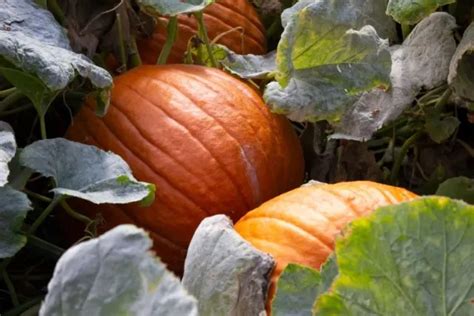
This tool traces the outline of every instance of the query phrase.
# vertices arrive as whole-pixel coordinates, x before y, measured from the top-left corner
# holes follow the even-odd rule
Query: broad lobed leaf
[[[31,210],[31,204],[27,197],[24,193],[15,190],[9,186],[0,187],[0,258],[6,258],[11,257],[17,253],[26,243],[27,239],[25,235],[21,231],[22,225],[28,211]]]
[[[473,312],[472,299],[474,295],[474,248],[474,206],[458,201],[442,197],[425,197],[410,202],[384,207],[365,218],[357,220],[351,223],[345,237],[338,240],[336,244],[336,251],[339,273],[329,292],[320,297],[315,308],[315,315],[468,315]]]
[[[162,15],[169,16],[176,16],[180,14],[187,14],[201,11],[211,4],[215,2],[215,0],[188,0],[184,1],[168,0],[137,0],[138,3],[144,11],[154,16],[158,16]]]
[[[56,266],[53,277],[48,285],[48,293],[41,307],[40,315],[159,315],[170,316],[181,315],[198,316],[196,300],[185,291],[180,282],[150,251],[152,241],[143,230],[131,225],[120,225],[99,237],[82,243],[72,247],[60,258]]]
[[[128,203],[152,199],[154,194],[154,186],[148,183],[140,182],[134,178],[129,167],[121,157],[111,152],[105,152],[95,147],[74,142],[60,138],[38,141],[28,146],[22,151],[20,160],[23,165],[36,171],[46,177],[52,177],[55,181],[57,187],[52,190],[57,194],[78,197],[97,204],[106,203]]]
[[[417,23],[437,10],[439,7],[456,2],[456,0],[389,0],[387,8],[387,14],[391,15],[396,21],[402,24],[412,24],[412,25]]]
[[[187,253],[183,283],[186,289],[199,300],[199,315],[260,315],[265,309],[266,291],[268,287],[268,277],[274,266],[274,261],[271,256],[255,249],[234,230],[231,220],[223,215],[216,215],[204,219],[195,232]]]

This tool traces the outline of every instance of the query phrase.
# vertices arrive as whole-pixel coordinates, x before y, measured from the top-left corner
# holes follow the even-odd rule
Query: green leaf
[[[453,135],[456,130],[460,125],[460,121],[455,117],[451,116],[442,118],[438,115],[432,116],[427,115],[426,118],[425,128],[429,135],[432,140],[439,144],[445,141],[452,135]]]
[[[99,237],[79,244],[67,250],[57,263],[53,277],[48,285],[48,293],[41,307],[40,315],[166,315],[181,315],[197,316],[197,301],[185,291],[180,282],[151,252],[152,241],[144,231],[132,225],[120,225]]]
[[[474,179],[463,177],[455,177],[447,180],[440,184],[437,191],[436,190],[436,195],[446,196],[451,198],[463,200],[467,203],[474,204]]]
[[[190,294],[198,299],[200,315],[259,315],[265,311],[265,302],[268,285],[268,278],[274,266],[274,260],[270,255],[257,250],[245,241],[233,228],[231,220],[226,215],[216,215],[203,220],[195,232],[188,250],[184,268],[183,284]]]
[[[413,25],[417,23],[432,13],[436,11],[439,7],[456,2],[456,0],[389,0],[387,8],[387,14],[391,16],[398,22],[401,24],[409,24]]]
[[[56,186],[52,191],[57,194],[76,197],[90,201],[97,204],[106,203],[114,203],[118,204],[135,202],[143,200],[149,202],[150,198],[154,193],[154,186],[148,183],[137,181],[133,176],[129,167],[123,159],[115,154],[103,151],[95,147],[74,142],[60,138],[41,140],[25,147],[21,154],[20,160],[23,165],[36,171],[46,177],[51,177],[55,180]]]
[[[24,0],[4,0],[0,8],[0,59],[3,59],[1,72],[8,80],[12,79],[15,85],[19,83],[18,88],[32,99],[36,107],[41,103],[41,111],[45,111],[47,100],[65,87],[78,75],[89,80],[98,89],[110,89],[112,85],[112,78],[106,70],[97,66],[85,56],[77,54],[72,51],[66,34],[62,26],[58,24],[50,12],[41,8],[35,2]],[[26,80],[31,80],[32,87],[28,88]],[[17,73],[20,71],[24,72],[23,76]],[[40,89],[36,92],[32,90]]]
[[[336,251],[339,275],[331,286],[330,292],[320,297],[315,308],[315,315],[469,315],[473,313],[474,279],[474,206],[458,201],[442,197],[424,197],[405,203],[380,208],[370,216],[352,222],[344,237],[337,240]]]
[[[367,20],[363,12],[347,5],[346,1],[321,0],[307,6],[290,18],[283,33],[277,49],[277,82],[272,82],[267,86],[264,96],[268,104],[274,112],[286,114],[290,119],[297,121],[315,121],[327,119],[332,122],[337,122],[348,107],[355,103],[362,93],[377,87],[387,88],[390,82],[389,77],[391,62],[387,41],[380,38],[374,28],[366,24]]]
[[[276,316],[280,315],[283,316],[289,315],[298,316],[311,315],[312,309],[316,298],[327,291],[338,272],[335,257],[332,255],[322,267],[320,272],[309,267],[302,266],[297,264],[289,264],[278,279],[276,295],[272,303],[272,314]]]
[[[0,120],[0,187],[5,186],[3,185],[7,184],[8,177],[10,173],[8,164],[12,160],[15,155],[16,149],[17,147],[14,135],[13,130],[9,124]]]
[[[249,79],[263,79],[271,76],[276,70],[276,51],[273,51],[265,55],[255,55],[251,54],[245,55],[239,55],[224,47],[226,53],[226,57],[221,62],[224,67],[230,72],[242,78]]]
[[[456,42],[453,34],[456,27],[456,21],[450,14],[439,12],[431,15],[419,23],[413,30],[401,46],[391,46],[392,67],[390,76],[391,84],[391,89],[387,91],[376,89],[362,95],[360,99],[344,113],[341,123],[337,125],[336,132],[332,137],[350,139],[361,141],[370,139],[374,133],[385,124],[397,118],[408,106],[412,105],[418,95],[423,89],[430,90],[445,84],[449,68],[450,61],[456,49]]]
[[[464,33],[463,37],[451,61],[449,72],[448,81],[457,96],[461,97],[474,103],[474,77],[472,69],[474,68],[474,21]]]
[[[30,202],[25,194],[15,190],[8,186],[0,187],[0,258],[6,258],[14,256],[26,243],[27,239],[25,235],[21,233],[21,228],[27,213],[31,208]]]
[[[54,92],[49,89],[42,81],[35,76],[29,74],[17,69],[4,67],[0,67],[0,74],[4,76],[7,80],[23,93],[27,97],[28,97],[33,104],[38,113],[39,116],[44,117],[51,103],[54,99],[58,92]]]
[[[148,13],[155,16],[165,15],[166,16],[176,16],[180,14],[187,14],[201,11],[211,4],[215,2],[215,0],[188,0],[184,1],[168,0],[137,0],[138,3],[143,10]]]

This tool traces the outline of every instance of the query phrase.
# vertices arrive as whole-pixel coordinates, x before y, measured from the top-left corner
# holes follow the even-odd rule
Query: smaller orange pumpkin
[[[239,54],[264,54],[266,51],[266,43],[265,30],[256,11],[250,3],[246,0],[218,0],[204,10],[204,21],[210,40],[219,37],[218,43],[222,44]],[[143,63],[148,64],[155,64],[167,37],[167,25],[170,18],[164,17],[160,17],[157,21],[155,31],[150,38],[136,40]],[[198,27],[196,19],[191,15],[178,15],[178,37],[168,58],[168,63],[182,63],[183,61],[189,40],[197,33]]]
[[[416,195],[402,188],[390,186],[368,181],[354,181],[329,184],[311,183],[281,195],[266,202],[259,207],[249,212],[236,223],[235,228],[240,235],[258,249],[272,255],[276,261],[276,266],[273,272],[269,293],[268,308],[275,292],[277,279],[288,263],[296,263],[312,267],[317,269],[323,264],[334,249],[334,239],[348,223],[357,218],[368,214],[379,207],[414,199]]]

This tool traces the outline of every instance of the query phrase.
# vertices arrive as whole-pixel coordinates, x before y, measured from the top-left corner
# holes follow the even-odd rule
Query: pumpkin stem
[[[203,13],[201,12],[195,12],[194,14],[198,22],[198,32],[201,39],[204,43],[208,52],[209,58],[213,67],[217,67],[217,64],[215,59],[211,48],[209,39],[203,17]]]
[[[172,16],[169,20],[167,27],[167,36],[166,41],[160,54],[158,58],[157,63],[158,65],[162,64],[166,64],[166,62],[173,46],[177,38],[178,32],[178,21],[176,16]]]

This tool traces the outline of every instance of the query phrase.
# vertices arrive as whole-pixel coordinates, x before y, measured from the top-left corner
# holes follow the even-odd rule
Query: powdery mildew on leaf
[[[265,55],[255,55],[251,54],[245,55],[240,55],[235,53],[224,47],[222,47],[226,53],[226,58],[221,61],[221,62],[228,71],[242,78],[250,79],[257,78],[265,78],[275,72],[277,67],[276,64],[276,51],[273,51]]]
[[[54,91],[63,89],[75,78],[77,74],[90,80],[96,88],[107,89],[112,86],[112,78],[106,70],[95,65],[85,56],[72,52],[66,34],[50,12],[42,9],[32,1],[22,0],[3,0],[0,9],[0,57],[17,67],[31,74],[38,76],[50,90]]]
[[[7,182],[10,171],[9,170],[8,163],[12,160],[15,155],[17,147],[13,131],[10,125],[6,122],[0,121],[0,187],[4,186]]]
[[[203,220],[196,231],[189,247],[185,263],[185,270],[183,281],[185,288],[199,300],[199,315],[224,315],[233,316],[258,315],[265,311],[265,301],[269,275],[274,267],[274,261],[271,256],[255,249],[248,243],[234,230],[230,219],[223,215],[216,215]]]
[[[20,231],[27,213],[31,208],[30,202],[25,194],[19,191],[14,190],[8,186],[0,187],[0,258],[6,258],[14,256],[26,243],[27,239]]]
[[[184,290],[178,278],[173,275],[149,250],[152,245],[152,241],[143,230],[131,225],[120,225],[99,237],[79,244],[69,249],[58,261],[52,278],[48,285],[48,293],[40,311],[40,315],[54,316],[65,315],[103,316],[114,315],[154,315],[173,316],[182,315],[197,316],[197,301]]]
[[[363,92],[371,90],[376,87],[388,87],[391,62],[388,46],[388,41],[381,39],[374,28],[367,24],[366,16],[342,0],[335,1],[321,0],[306,6],[298,12],[290,16],[278,46],[277,55],[278,72],[276,74],[277,82],[268,83],[264,96],[268,104],[274,112],[286,114],[290,119],[297,121],[316,121],[326,119],[335,123],[348,107],[354,103]]]
[[[442,197],[424,197],[413,201],[381,208],[368,217],[354,221],[348,228],[346,236],[337,241],[336,250],[339,273],[328,294],[321,296],[316,304],[315,315],[392,315],[396,316],[415,315],[470,315],[473,311],[472,299],[474,295],[474,230],[474,206],[458,201]]]
[[[371,138],[372,134],[386,123],[398,117],[406,108],[412,104],[418,94],[423,88],[429,90],[439,86],[446,82],[448,74],[450,61],[456,49],[456,44],[453,34],[456,24],[455,20],[450,14],[439,12],[431,15],[418,24],[401,46],[391,46],[392,69],[390,74],[391,86],[389,91],[378,89],[364,93],[358,101],[346,112],[332,137],[359,140],[366,140]]]
[[[413,25],[417,23],[421,20],[437,10],[439,7],[450,4],[456,2],[456,0],[389,0],[387,8],[387,14],[392,16],[395,20],[401,24],[411,24]]]
[[[474,102],[474,77],[473,73],[474,65],[474,21],[464,33],[464,35],[452,59],[449,70],[448,82],[458,97]]]
[[[52,190],[57,194],[78,197],[97,204],[104,203],[114,203],[118,204],[135,202],[143,200],[153,194],[155,188],[147,183],[136,181],[129,167],[121,157],[111,152],[105,152],[94,146],[86,145],[59,138],[38,141],[26,147],[20,155],[20,160],[23,165],[36,171],[47,177],[52,177],[55,181],[57,187]]]
[[[158,16],[162,15],[169,16],[176,16],[180,14],[187,14],[196,12],[201,11],[211,4],[215,2],[215,0],[189,0],[185,1],[167,0],[137,0],[138,4],[142,7],[142,9],[152,15]]]

